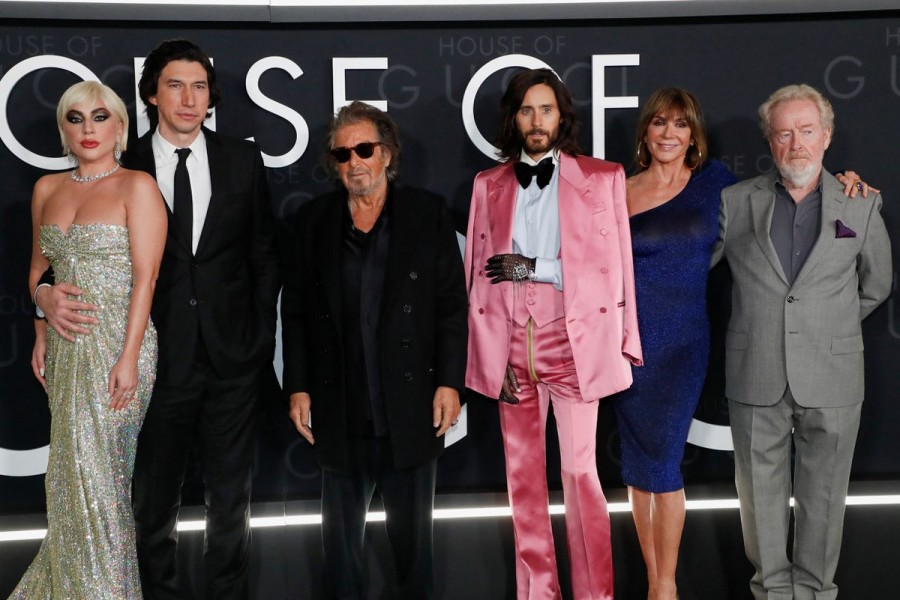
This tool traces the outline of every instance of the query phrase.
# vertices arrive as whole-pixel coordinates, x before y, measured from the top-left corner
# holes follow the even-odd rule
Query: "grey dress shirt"
[[[821,180],[814,190],[799,203],[795,201],[779,179],[775,184],[776,197],[770,230],[770,238],[789,284],[792,284],[805,263],[819,235],[821,224],[822,188]]]

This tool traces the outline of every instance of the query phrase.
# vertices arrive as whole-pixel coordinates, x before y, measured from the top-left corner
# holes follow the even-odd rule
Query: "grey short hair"
[[[780,88],[771,94],[767,100],[759,107],[760,125],[765,137],[769,138],[771,131],[771,123],[772,113],[776,105],[784,102],[798,100],[807,100],[813,102],[819,111],[821,124],[824,130],[834,131],[834,112],[830,101],[820,92],[815,88],[807,84],[794,84]]]
[[[97,81],[82,81],[71,86],[63,93],[58,104],[56,112],[57,123],[64,154],[68,154],[69,150],[63,130],[63,125],[66,115],[75,104],[88,102],[92,103],[101,100],[110,112],[123,126],[123,131],[119,141],[121,150],[125,151],[127,147],[129,120],[126,107],[121,99],[111,88]]]
[[[377,141],[391,154],[391,160],[386,170],[387,181],[394,181],[399,171],[401,150],[399,128],[387,113],[369,104],[358,101],[354,101],[340,109],[330,122],[327,130],[324,163],[327,170],[333,176],[337,176],[336,164],[329,152],[334,146],[334,141],[337,131],[346,126],[364,122],[368,122],[374,125],[378,137]]]

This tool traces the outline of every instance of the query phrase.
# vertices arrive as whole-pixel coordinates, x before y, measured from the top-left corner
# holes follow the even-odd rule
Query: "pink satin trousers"
[[[586,401],[581,397],[563,317],[538,329],[530,319],[526,327],[514,326],[509,359],[520,385],[519,404],[499,403],[506,464],[507,481],[515,535],[517,600],[556,600],[561,598],[550,519],[546,465],[545,429],[549,405],[552,401],[560,442],[561,472],[565,505],[566,533],[574,600],[613,600],[613,580],[609,514],[597,472],[595,446],[598,409],[598,400]]]

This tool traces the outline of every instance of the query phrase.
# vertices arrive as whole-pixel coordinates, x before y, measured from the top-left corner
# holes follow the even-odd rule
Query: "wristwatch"
[[[536,265],[536,258],[526,258],[527,264],[518,262],[512,267],[512,278],[514,282],[520,282],[525,280],[534,281],[536,275],[535,271]]]

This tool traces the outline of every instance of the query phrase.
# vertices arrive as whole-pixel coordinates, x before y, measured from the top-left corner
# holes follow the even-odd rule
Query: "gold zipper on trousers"
[[[539,379],[534,366],[534,350],[533,343],[534,335],[533,331],[534,327],[534,322],[530,316],[526,326],[527,340],[527,360],[528,370],[531,380],[538,383]]]

